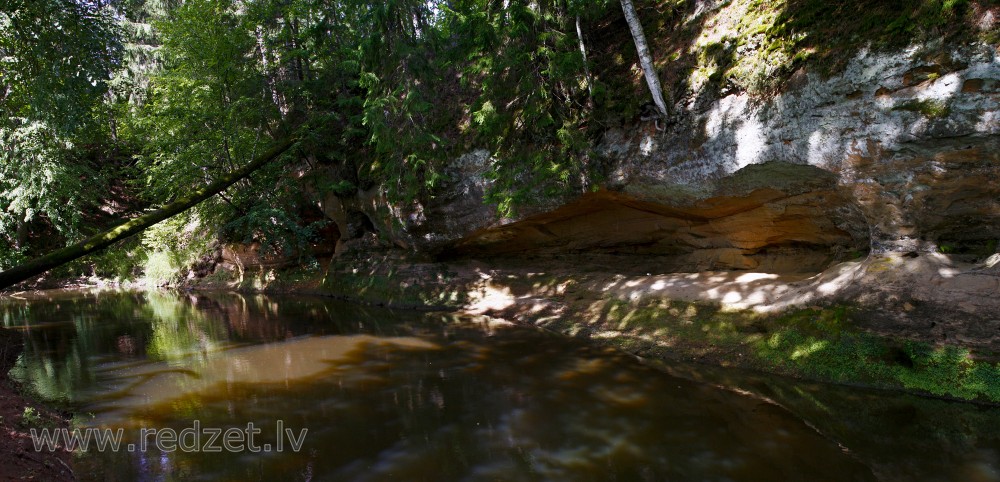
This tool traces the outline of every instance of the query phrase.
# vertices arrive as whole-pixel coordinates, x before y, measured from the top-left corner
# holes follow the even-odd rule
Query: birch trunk
[[[579,49],[582,55],[584,72],[586,77],[587,87],[589,95],[592,99],[593,96],[592,83],[592,77],[589,69],[586,50],[581,27],[580,16],[576,15],[576,30],[579,42]]]
[[[621,0],[623,10],[635,43],[643,72],[655,104],[661,115],[665,118],[668,113],[666,105],[662,93],[662,88],[657,74],[654,67],[653,62],[643,30],[634,6],[632,0]]]

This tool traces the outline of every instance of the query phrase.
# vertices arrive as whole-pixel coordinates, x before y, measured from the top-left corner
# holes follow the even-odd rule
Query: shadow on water
[[[873,480],[908,480],[993,480],[998,443],[991,431],[1000,417],[991,411],[969,406],[849,389],[815,386],[702,367],[650,368],[621,353],[535,330],[437,314],[404,313],[362,308],[328,300],[219,294],[201,295],[107,293],[0,302],[4,324],[22,329],[27,348],[14,372],[45,395],[73,402],[91,425],[125,429],[126,442],[139,442],[140,427],[172,428],[179,432],[199,421],[201,427],[244,428],[250,421],[261,430],[255,446],[284,444],[284,451],[222,453],[149,451],[90,453],[78,460],[77,474],[91,480]],[[309,429],[303,447],[296,453],[275,432],[279,423],[296,434]],[[763,393],[778,403],[743,394],[729,387]]]

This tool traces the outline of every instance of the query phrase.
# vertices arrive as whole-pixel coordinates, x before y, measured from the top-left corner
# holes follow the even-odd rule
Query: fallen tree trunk
[[[287,150],[294,144],[294,140],[290,139],[282,142],[241,168],[226,175],[205,187],[197,190],[170,203],[154,211],[142,215],[77,243],[16,266],[0,274],[0,289],[4,289],[66,263],[102,249],[138,233],[164,220],[182,212],[221,192],[236,182],[246,177],[276,158]]]

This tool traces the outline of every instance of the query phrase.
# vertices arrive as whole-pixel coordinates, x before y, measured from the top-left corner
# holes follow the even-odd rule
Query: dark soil
[[[18,385],[7,376],[10,369],[17,359],[21,349],[21,337],[18,333],[0,328],[0,480],[72,481],[77,480],[70,467],[72,454],[64,450],[53,453],[46,451],[35,451],[30,435],[30,427],[24,424],[24,416],[26,408],[31,407],[45,426],[51,428],[56,427],[63,428],[68,427],[68,420],[63,416],[25,397],[19,389]]]

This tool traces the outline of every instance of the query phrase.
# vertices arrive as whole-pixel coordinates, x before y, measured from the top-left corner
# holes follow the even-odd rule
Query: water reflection
[[[301,335],[342,332],[359,308],[349,307],[334,317],[323,303],[313,307],[292,306],[278,314],[277,303],[263,296],[221,295],[178,295],[161,292],[52,292],[40,293],[26,298],[6,298],[0,301],[0,319],[5,327],[21,331],[26,336],[24,353],[11,375],[33,386],[33,390],[47,399],[71,403],[77,401],[81,393],[94,386],[98,366],[113,361],[178,361],[186,365],[202,363],[210,353],[246,344],[276,341]]]
[[[543,332],[447,316],[381,311],[325,300],[220,294],[117,293],[48,294],[42,299],[0,299],[0,320],[24,333],[27,348],[14,373],[49,398],[71,401],[98,426],[127,427],[132,442],[138,427],[188,428],[196,418],[204,426],[245,427],[248,421],[264,429],[259,443],[277,444],[272,428],[281,420],[286,427],[310,429],[303,450],[297,453],[94,453],[78,460],[77,475],[94,480],[870,480],[938,479],[990,480],[996,437],[991,431],[1000,417],[985,409],[976,418],[954,417],[941,426],[928,411],[903,420],[864,407],[879,407],[864,392],[820,389],[704,369],[673,369],[679,377],[641,364],[621,354]],[[931,425],[963,440],[927,442],[920,429],[899,429],[901,435],[924,440],[902,446],[891,426],[897,422],[908,427]],[[982,454],[960,468],[925,462],[955,449]],[[718,384],[763,391],[792,410],[721,388]],[[900,397],[881,396],[884,404],[899,404]]]
[[[201,389],[155,404],[133,406],[129,415],[143,426],[186,427],[192,418],[237,427],[249,420],[271,428],[281,419],[286,426],[311,428],[304,452],[296,454],[266,455],[172,455],[166,470],[171,477],[248,478],[271,480],[293,474],[325,480],[797,480],[835,473],[840,480],[867,480],[867,468],[845,456],[838,447],[779,409],[729,392],[646,369],[623,357],[536,332],[501,329],[487,340],[476,326],[451,326],[440,335],[419,326],[420,337],[436,341],[432,344],[372,342],[370,336],[333,358],[311,357],[330,361],[326,370],[303,383],[288,383],[280,377],[219,383],[212,389]],[[300,349],[324,347],[321,338]],[[277,443],[273,438],[263,438],[263,443]]]
[[[188,359],[172,357],[168,363],[130,364],[112,364],[98,372],[97,378],[103,381],[96,390],[91,391],[85,408],[91,413],[101,415],[94,423],[120,426],[133,413],[146,408],[219,391],[228,392],[229,387],[239,384],[290,386],[294,384],[308,383],[366,345],[389,345],[411,349],[434,349],[437,345],[417,338],[390,337],[382,338],[367,335],[304,337],[288,341],[234,348],[214,353],[210,357],[205,353],[189,353]],[[145,420],[140,420],[137,426],[142,426]]]

